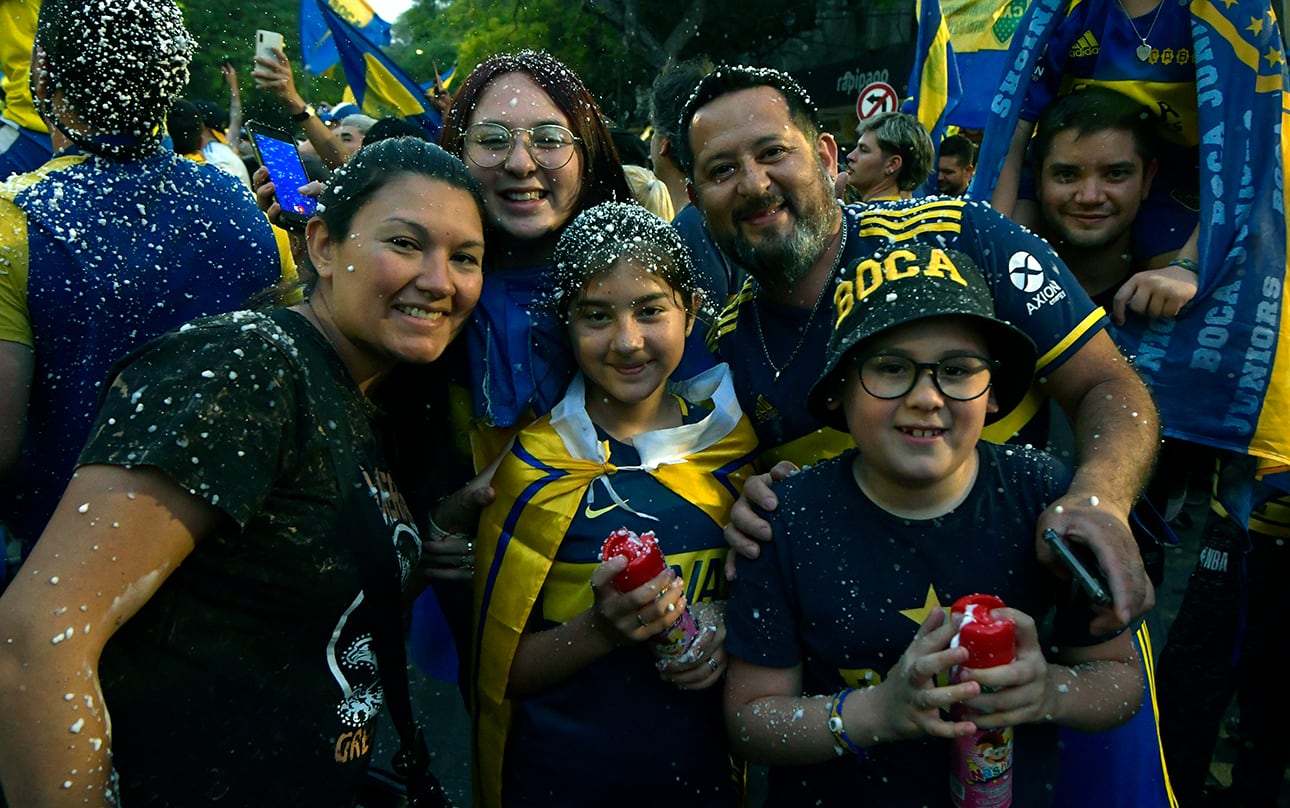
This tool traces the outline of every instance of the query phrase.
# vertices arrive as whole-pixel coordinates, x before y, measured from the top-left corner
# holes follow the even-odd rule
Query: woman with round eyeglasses
[[[558,403],[577,368],[562,329],[544,305],[552,253],[562,231],[578,212],[606,201],[633,199],[606,123],[592,94],[574,72],[549,54],[528,50],[485,59],[463,82],[443,123],[441,146],[460,157],[483,187],[488,223],[488,260],[480,302],[452,358],[455,380],[469,393],[454,390],[447,420],[433,407],[420,413],[425,447],[446,440],[457,441],[457,465],[437,461],[423,492],[426,500],[459,489],[431,506],[431,542],[427,543],[428,571],[460,649],[469,648],[470,581],[473,576],[473,536],[480,509],[493,498],[486,471],[464,488],[457,487],[500,455],[510,436]],[[435,656],[418,621],[413,634],[413,658],[428,662]]]
[[[594,97],[575,73],[548,54],[532,51],[493,56],[477,67],[463,84],[443,127],[442,146],[460,156],[483,187],[491,226],[489,264],[483,297],[468,336],[475,418],[485,425],[510,430],[524,425],[545,412],[562,396],[575,367],[555,322],[534,312],[533,301],[542,294],[542,283],[560,232],[577,213],[600,202],[633,199],[607,126]],[[476,441],[476,464],[493,459],[505,441]]]

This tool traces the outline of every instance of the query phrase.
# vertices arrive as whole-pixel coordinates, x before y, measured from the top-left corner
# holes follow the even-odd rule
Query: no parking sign
[[[896,92],[892,86],[884,82],[873,82],[864,87],[857,98],[856,110],[858,119],[862,121],[884,112],[895,112],[898,108],[898,101]]]

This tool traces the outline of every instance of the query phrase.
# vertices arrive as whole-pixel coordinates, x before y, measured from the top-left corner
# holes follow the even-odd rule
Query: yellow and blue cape
[[[500,806],[503,757],[511,718],[511,705],[506,696],[510,668],[521,636],[567,530],[592,481],[625,470],[608,462],[608,453],[586,411],[584,378],[579,374],[570,385],[565,396],[550,413],[520,433],[492,479],[497,500],[483,512],[480,523],[474,597],[475,615],[471,694],[475,805]],[[728,366],[721,364],[689,380],[669,384],[669,391],[690,402],[710,402],[714,409],[699,422],[637,435],[633,440],[642,463],[629,469],[643,471],[702,510],[718,525],[723,527],[756,453],[756,433],[739,408]],[[592,600],[589,587],[582,608],[590,607]]]

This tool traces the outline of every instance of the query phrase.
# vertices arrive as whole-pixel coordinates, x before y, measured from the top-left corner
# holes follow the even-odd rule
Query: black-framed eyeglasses
[[[990,388],[992,372],[999,366],[996,361],[981,356],[969,354],[948,357],[936,362],[916,362],[908,357],[886,354],[872,354],[853,357],[853,363],[857,369],[863,389],[876,398],[887,400],[904,397],[914,389],[921,374],[926,371],[931,377],[935,388],[947,398],[958,401],[971,401],[983,395]]]
[[[517,139],[523,134],[526,149],[536,164],[545,169],[552,170],[562,168],[571,161],[576,145],[582,141],[564,126],[546,124],[528,128],[510,128],[494,123],[478,123],[466,128],[464,151],[467,158],[481,168],[493,168],[503,164],[508,158]]]

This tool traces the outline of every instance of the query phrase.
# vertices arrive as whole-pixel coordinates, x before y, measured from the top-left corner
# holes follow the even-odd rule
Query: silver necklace
[[[784,364],[777,367],[770,354],[765,337],[755,293],[752,303],[753,316],[761,348],[768,365],[774,373],[773,382],[777,383],[782,373],[788,369],[802,350],[818,310],[828,291],[841,263],[847,242],[848,220],[845,211],[843,211],[840,244],[831,269],[811,308],[809,316],[793,350]]]
[[[1132,16],[1124,5],[1122,0],[1117,0],[1117,3],[1125,15],[1135,36],[1140,39],[1141,43],[1135,50],[1137,58],[1143,62],[1147,62],[1153,50],[1148,41],[1164,6],[1167,0],[1161,0],[1157,7],[1156,12],[1145,36],[1139,33],[1133,20]]]

